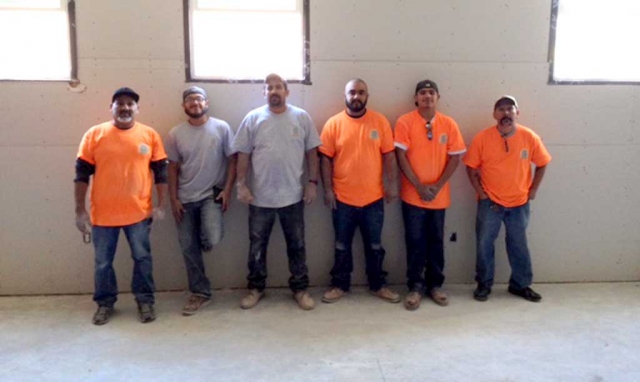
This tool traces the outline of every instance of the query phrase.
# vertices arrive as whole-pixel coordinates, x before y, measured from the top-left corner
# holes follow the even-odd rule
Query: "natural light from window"
[[[640,46],[636,40],[640,34],[640,23],[637,19],[640,15],[640,0],[559,0],[556,28],[555,49],[553,53],[553,79],[557,81],[592,81],[615,82],[633,82],[640,81]]]
[[[191,32],[192,76],[197,79],[232,80],[255,80],[264,78],[267,74],[275,72],[290,80],[302,80],[304,76],[304,30],[302,4],[302,0],[191,0],[197,5],[193,10],[191,20]]]
[[[0,48],[4,54],[0,62],[0,79],[5,80],[71,80],[71,62],[69,24],[66,0],[0,0]]]

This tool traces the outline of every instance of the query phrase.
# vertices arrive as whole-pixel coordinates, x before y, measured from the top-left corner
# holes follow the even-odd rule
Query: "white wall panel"
[[[634,280],[640,278],[640,245],[637,226],[640,153],[640,89],[630,86],[549,86],[547,56],[550,0],[457,1],[431,0],[311,0],[311,86],[292,84],[289,102],[308,110],[319,130],[328,118],[343,109],[343,87],[350,78],[361,77],[368,83],[371,96],[369,106],[385,114],[393,125],[398,115],[412,110],[415,83],[428,77],[438,83],[441,93],[440,110],[457,120],[467,145],[478,131],[494,123],[491,116],[494,100],[502,94],[516,95],[521,105],[521,122],[541,134],[554,158],[532,209],[529,235],[536,282]],[[90,126],[108,120],[110,95],[118,86],[132,86],[141,96],[139,120],[156,128],[163,135],[185,118],[180,105],[185,84],[182,2],[79,0],[78,4],[79,74],[85,92],[73,93],[65,83],[0,82],[0,204],[3,209],[3,224],[0,233],[0,294],[67,293],[92,292],[93,249],[83,244],[73,224],[73,163],[80,138]],[[473,282],[475,255],[475,196],[461,167],[451,179],[453,204],[445,216],[446,282]],[[234,200],[225,218],[225,239],[205,260],[215,287],[245,287],[248,245],[247,208]],[[321,194],[315,204],[306,209],[307,254],[311,283],[326,286],[333,261],[333,234],[330,211],[322,205]],[[183,289],[187,283],[173,222],[170,218],[155,225],[151,241],[158,289]],[[204,83],[211,99],[210,114],[228,121],[235,130],[248,111],[264,104],[261,84]],[[386,265],[391,283],[404,284],[405,258],[400,203],[387,205],[382,241],[387,251]],[[289,278],[281,229],[276,226],[268,249],[269,286],[286,286]],[[115,264],[121,289],[128,290],[132,267],[126,242],[122,236]],[[354,240],[354,283],[366,283],[360,234]],[[510,275],[502,235],[498,238],[496,281],[506,281]],[[457,242],[447,239],[455,231]]]

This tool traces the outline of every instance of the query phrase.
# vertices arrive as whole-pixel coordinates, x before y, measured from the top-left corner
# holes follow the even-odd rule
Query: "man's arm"
[[[529,189],[529,197],[528,195],[529,200],[534,200],[536,196],[537,192],[538,189],[541,183],[545,173],[547,165],[544,166],[536,167],[535,170],[534,177],[530,188]]]
[[[441,176],[438,181],[433,184],[427,185],[428,188],[434,199],[436,197],[442,188],[447,182],[450,178],[458,166],[460,161],[461,154],[457,154],[455,155],[447,155],[447,163],[443,172]]]
[[[222,211],[227,211],[230,200],[231,191],[236,178],[237,154],[233,154],[228,157],[227,171],[227,175],[224,188],[218,197],[222,202]]]
[[[398,197],[397,172],[397,165],[395,152],[391,151],[383,155],[384,167],[384,172],[386,180],[384,183],[385,185],[385,199],[387,203],[391,202],[393,200]]]
[[[75,181],[74,184],[75,212],[75,223],[78,230],[84,234],[90,233],[89,226],[91,225],[89,216],[86,210],[85,201],[88,188],[88,183],[81,181]]]
[[[304,188],[304,195],[303,199],[306,204],[310,204],[316,199],[317,195],[318,171],[318,158],[317,147],[306,151],[306,157],[308,169],[308,181]]]
[[[168,189],[170,200],[171,205],[172,213],[176,222],[179,223],[183,220],[182,219],[184,208],[182,204],[178,198],[178,181],[179,177],[180,165],[178,162],[170,161],[168,169]]]
[[[237,192],[237,197],[239,201],[245,204],[250,204],[253,200],[253,196],[246,184],[246,176],[248,171],[250,156],[250,154],[239,152],[237,162],[237,170],[236,172],[237,176],[236,180]]]
[[[168,175],[168,162],[167,158],[150,162],[150,167],[154,175],[154,180],[156,187],[158,201],[157,205],[153,208],[151,218],[154,220],[163,220],[165,215],[165,211],[168,189],[167,185]]]
[[[478,170],[467,166],[467,174],[472,185],[480,199],[487,199],[488,197],[481,184],[480,179],[480,174]]]
[[[436,196],[431,194],[426,185],[423,185],[415,174],[406,156],[406,151],[403,149],[398,147],[396,150],[396,154],[399,167],[402,172],[406,177],[409,181],[416,189],[421,198],[426,201],[431,201]]]
[[[333,164],[332,158],[329,157],[321,153],[321,175],[323,184],[324,192],[324,202],[326,206],[334,210],[337,208],[336,199],[335,194],[333,190],[332,180]]]

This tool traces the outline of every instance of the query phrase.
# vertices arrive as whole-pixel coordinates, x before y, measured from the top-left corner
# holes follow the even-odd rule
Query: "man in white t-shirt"
[[[303,310],[312,310],[315,304],[307,290],[309,283],[304,236],[304,204],[310,204],[316,199],[318,176],[318,165],[317,148],[321,143],[318,133],[308,113],[286,102],[289,91],[286,81],[278,75],[270,74],[265,78],[264,93],[267,104],[248,113],[242,122],[232,144],[233,151],[238,153],[237,182],[238,199],[249,206],[250,247],[248,263],[249,270],[248,283],[249,293],[241,300],[241,308],[246,309],[254,307],[264,296],[267,275],[266,254],[270,234],[277,214],[280,221],[286,241],[290,273],[289,285],[294,294],[294,298]],[[303,185],[304,163],[306,156],[308,171],[308,179]]]
[[[177,225],[181,250],[184,258],[191,295],[182,310],[183,315],[194,315],[211,301],[211,289],[210,282],[206,275],[202,251],[209,252],[223,237],[222,213],[228,208],[229,198],[235,177],[236,161],[231,149],[233,134],[229,125],[224,121],[208,116],[209,100],[204,89],[193,86],[183,92],[183,108],[189,120],[174,127],[165,138],[165,145],[169,161],[169,191],[173,215]]]

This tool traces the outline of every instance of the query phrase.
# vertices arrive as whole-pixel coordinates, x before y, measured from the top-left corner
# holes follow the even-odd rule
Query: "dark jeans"
[[[385,286],[387,273],[382,268],[385,252],[381,244],[381,235],[384,218],[384,207],[383,200],[381,199],[368,205],[361,207],[355,207],[337,201],[337,207],[333,212],[333,222],[335,233],[335,262],[331,272],[331,285],[346,291],[350,290],[351,273],[353,269],[352,243],[356,228],[359,227],[362,234],[365,254],[366,271],[369,287],[372,291],[376,291]]]
[[[403,202],[402,209],[405,228],[405,239],[407,255],[407,284],[410,291],[418,291],[424,294],[435,288],[441,287],[445,278],[443,273],[444,265],[444,251],[443,244],[445,209],[428,209],[419,207]]]
[[[177,224],[179,241],[187,273],[189,287],[189,291],[193,294],[207,298],[211,298],[211,288],[209,279],[206,275],[202,252],[210,250],[215,245],[222,240],[223,232],[221,204],[215,203],[213,195],[200,201],[183,204],[184,211],[182,221]]]
[[[497,204],[488,199],[478,200],[476,227],[476,246],[477,250],[476,271],[476,281],[479,285],[489,288],[493,285],[495,265],[494,243],[503,222],[506,229],[506,248],[512,272],[509,285],[517,289],[521,289],[530,286],[532,282],[532,267],[527,243],[526,230],[529,220],[529,202],[519,207],[508,208]]]
[[[149,236],[151,224],[151,219],[147,219],[138,223],[120,227],[114,227],[92,226],[92,235],[95,252],[95,290],[93,300],[100,306],[113,306],[117,300],[118,288],[115,273],[112,265],[116,251],[119,233],[121,229],[124,231],[130,247],[134,265],[131,288],[136,300],[140,303],[154,303],[154,295],[155,287],[152,272],[152,262]]]
[[[290,273],[289,286],[295,292],[307,289],[309,284],[308,269],[306,263],[306,256],[304,236],[304,203],[301,201],[295,204],[280,208],[267,208],[250,205],[249,216],[250,247],[248,263],[249,270],[248,283],[248,288],[263,291],[266,285],[267,271],[266,261],[269,238],[277,215],[279,218],[286,242]]]

